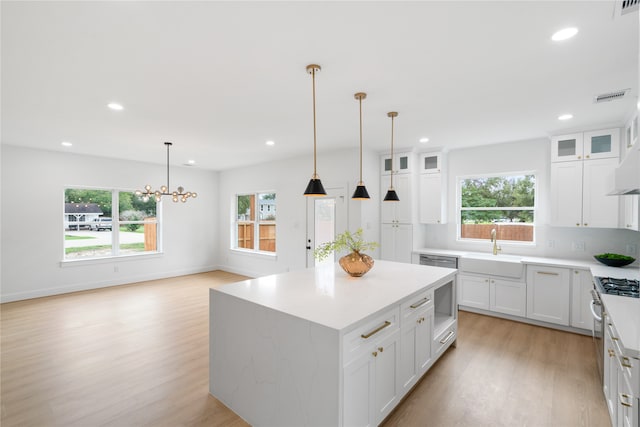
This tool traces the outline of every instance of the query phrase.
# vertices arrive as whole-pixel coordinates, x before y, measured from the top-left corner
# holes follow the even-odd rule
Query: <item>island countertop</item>
[[[423,289],[428,285],[436,285],[451,280],[458,270],[454,269],[376,260],[373,268],[362,277],[354,278],[345,273],[337,263],[325,265],[311,269],[300,270],[242,281],[226,285],[211,292],[219,292],[245,300],[340,331],[389,306],[391,302],[399,301]]]

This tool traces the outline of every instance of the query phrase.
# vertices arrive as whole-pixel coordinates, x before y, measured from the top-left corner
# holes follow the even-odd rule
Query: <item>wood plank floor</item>
[[[244,277],[220,271],[5,304],[1,305],[0,423],[3,427],[20,426],[245,426],[245,422],[208,394],[208,288],[243,279]],[[597,376],[590,338],[582,336],[469,313],[460,312],[458,348],[449,350],[384,424],[393,426],[609,426],[608,417]]]

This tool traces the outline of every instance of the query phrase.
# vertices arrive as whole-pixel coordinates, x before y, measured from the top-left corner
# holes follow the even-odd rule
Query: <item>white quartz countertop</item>
[[[601,298],[605,308],[615,328],[619,335],[619,340],[624,354],[629,357],[640,358],[640,299],[631,297],[601,294]]]
[[[454,269],[375,260],[375,265],[368,273],[359,278],[349,277],[337,263],[319,267],[262,277],[234,283],[226,285],[211,291],[224,293],[338,330],[343,330],[363,319],[433,284],[446,282],[454,277],[458,270]]]

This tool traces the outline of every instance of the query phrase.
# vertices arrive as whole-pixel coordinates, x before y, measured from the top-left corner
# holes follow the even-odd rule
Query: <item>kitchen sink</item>
[[[492,275],[515,278],[523,277],[524,267],[521,256],[499,254],[495,255],[482,253],[466,253],[459,259],[458,268],[461,272]]]

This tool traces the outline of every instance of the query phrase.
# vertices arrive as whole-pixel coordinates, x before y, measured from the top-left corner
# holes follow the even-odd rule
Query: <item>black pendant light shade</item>
[[[370,199],[370,197],[367,190],[365,186],[361,183],[362,184],[357,186],[352,197],[352,199],[359,200],[365,200]]]
[[[316,169],[317,162],[316,147],[317,143],[316,120],[316,110],[315,87],[315,73],[321,70],[320,66],[315,64],[311,64],[306,67],[307,73],[311,74],[312,78],[313,113],[314,148],[313,156],[314,164],[314,171],[311,179],[308,184],[304,193],[304,196],[323,196],[327,194],[323,186],[317,173],[317,167]]]
[[[395,190],[396,189],[390,188],[386,194],[384,200],[385,201],[398,201],[400,200]]]
[[[319,178],[312,178],[309,182],[304,193],[305,196],[323,196],[327,194]]]

